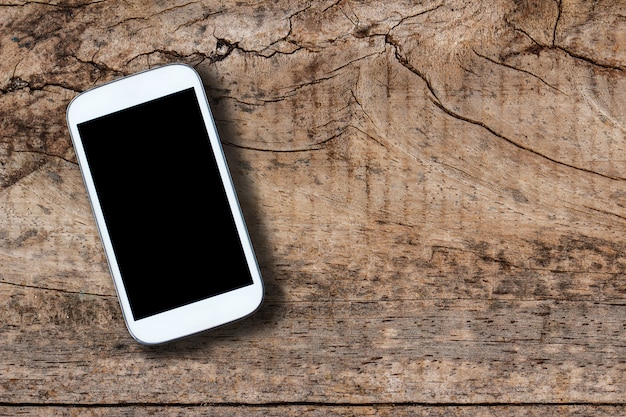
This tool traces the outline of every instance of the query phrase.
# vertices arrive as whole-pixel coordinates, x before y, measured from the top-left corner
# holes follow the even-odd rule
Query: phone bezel
[[[210,329],[245,317],[255,312],[261,305],[264,291],[260,272],[249,235],[244,220],[201,78],[193,68],[183,64],[171,64],[128,76],[99,86],[81,93],[72,100],[67,109],[67,120],[72,140],[116,290],[126,324],[131,335],[140,343],[150,345],[163,343]],[[78,127],[81,123],[190,88],[194,88],[221,178],[253,281],[252,285],[237,289],[139,320],[133,318],[128,297],[121,275],[89,166]]]

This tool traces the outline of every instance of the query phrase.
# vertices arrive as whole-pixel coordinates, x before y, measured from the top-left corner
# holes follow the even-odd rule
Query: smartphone
[[[201,79],[193,68],[182,64],[171,64],[119,79],[84,92],[73,99],[67,109],[68,126],[128,330],[139,343],[151,345],[163,343],[207,330],[248,316],[260,307],[263,296],[263,286],[260,272]]]

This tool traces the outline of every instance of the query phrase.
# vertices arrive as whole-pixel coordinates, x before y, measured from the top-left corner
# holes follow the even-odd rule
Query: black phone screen
[[[112,244],[135,321],[143,318],[252,284],[252,279],[219,173],[195,92],[192,88],[79,124],[78,127]]]

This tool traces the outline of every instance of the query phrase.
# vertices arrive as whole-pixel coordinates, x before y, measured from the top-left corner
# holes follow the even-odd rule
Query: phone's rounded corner
[[[256,306],[251,314],[253,314],[259,310],[262,306],[264,302],[265,298],[265,286],[262,280],[262,278],[259,283],[259,294],[257,299],[258,301]]]
[[[128,328],[129,333],[135,342],[136,342],[141,345],[147,347],[157,346],[162,344],[165,342],[153,342],[145,340],[140,337],[133,332]]]
[[[242,316],[239,320],[241,320],[254,315],[261,309],[264,303],[265,299],[265,290],[264,285],[262,280],[257,284],[254,285],[258,287],[256,295],[255,293],[254,303],[250,303],[250,308],[248,313]]]
[[[72,113],[73,115],[73,110],[76,105],[76,103],[82,95],[84,93],[82,92],[72,97],[68,104],[67,104],[65,112],[65,116],[67,125],[70,131],[70,135],[72,134],[73,118]]]
[[[128,332],[135,341],[141,345],[148,347],[161,345],[170,341],[168,340],[163,340],[151,338],[144,335],[140,335],[131,323],[129,323],[127,319],[125,322]]]
[[[193,66],[189,64],[181,62],[174,62],[164,65],[164,67],[181,67],[185,68],[190,69],[195,72],[197,72]]]
[[[251,310],[249,314],[247,314],[244,318],[253,316],[257,314],[263,307],[264,301],[264,297],[260,297],[260,298],[256,306]]]
[[[198,72],[194,67],[189,64],[180,62],[173,62],[157,68],[153,68],[152,70],[167,69],[176,71],[180,71],[193,76],[201,81],[201,78]]]

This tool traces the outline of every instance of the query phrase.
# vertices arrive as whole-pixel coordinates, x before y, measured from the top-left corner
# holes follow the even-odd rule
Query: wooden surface
[[[626,415],[626,3],[618,0],[496,0],[263,2],[239,1],[171,2],[73,1],[56,4],[3,0],[0,13],[0,415],[235,415],[612,416]],[[64,119],[66,104],[78,93],[103,82],[167,62],[185,62],[197,68],[205,83],[266,283],[266,297],[262,310],[245,321],[162,347],[138,346],[126,332]],[[171,156],[184,158],[184,148],[173,142]]]

